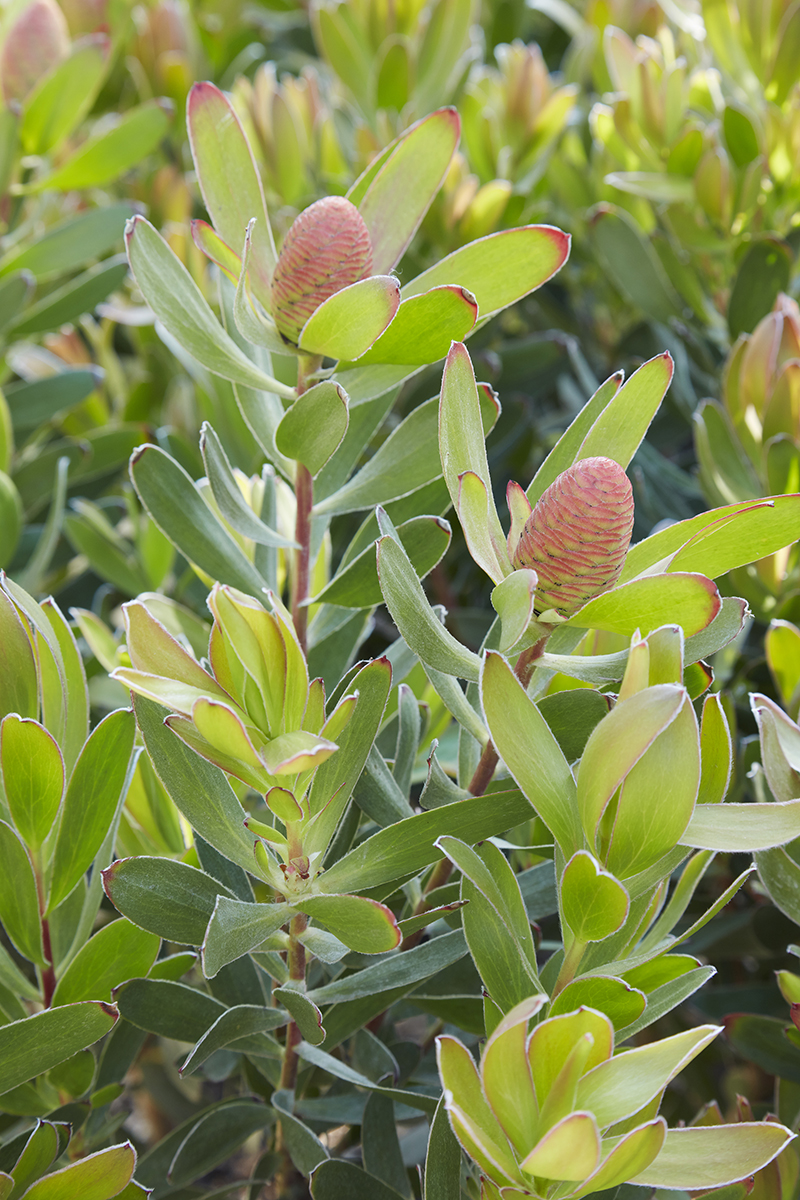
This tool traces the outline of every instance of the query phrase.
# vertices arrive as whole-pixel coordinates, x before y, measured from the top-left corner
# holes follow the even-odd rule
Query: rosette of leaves
[[[337,740],[352,718],[358,695],[345,695],[326,718],[325,689],[321,678],[309,683],[307,666],[289,616],[274,594],[270,613],[256,600],[230,588],[214,585],[207,601],[214,618],[208,645],[210,671],[205,670],[150,612],[146,604],[137,601],[124,607],[128,653],[132,667],[116,667],[111,676],[142,696],[173,710],[165,724],[193,750],[263,795],[272,817],[278,817],[285,831],[248,818],[248,828],[259,835],[255,853],[265,878],[280,892],[299,893],[318,875],[327,842],[316,844],[314,831],[322,822],[320,811],[311,807],[309,793],[317,769],[338,750]],[[282,859],[281,873],[264,843]]]
[[[71,1118],[76,1127],[90,1117],[84,1142],[101,1141],[121,1123],[108,1112],[131,1058],[104,1065],[89,1048],[113,1029],[119,1013],[111,1000],[111,988],[132,975],[145,974],[154,966],[161,940],[126,921],[114,921],[93,932],[102,897],[99,872],[112,860],[120,814],[133,770],[134,720],[129,708],[112,712],[90,732],[88,695],[80,653],[68,623],[51,599],[40,605],[6,577],[0,589],[0,619],[6,664],[0,689],[0,769],[2,773],[0,916],[8,945],[0,950],[0,1041],[4,1066],[0,1110],[17,1116],[42,1117],[69,1102],[90,1097],[93,1107],[77,1105]],[[65,1128],[52,1126],[35,1141],[45,1146],[33,1156],[43,1172],[63,1151]],[[135,1159],[129,1146],[124,1157],[131,1175]],[[16,1153],[3,1169],[13,1168]]]
[[[661,402],[672,376],[672,360],[664,354],[643,365],[623,386],[618,373],[601,386],[551,452],[526,491],[512,482],[508,487],[509,531],[504,530],[496,509],[480,413],[480,395],[466,348],[455,344],[446,361],[440,400],[439,431],[442,470],[471,555],[495,584],[491,597],[498,618],[487,645],[515,658],[526,654],[519,671],[535,670],[538,660],[577,678],[591,679],[581,655],[573,653],[588,629],[631,637],[637,630],[647,633],[669,618],[680,624],[689,639],[708,628],[725,637],[739,622],[727,626],[713,577],[788,544],[795,536],[791,525],[800,503],[797,495],[777,497],[771,507],[754,502],[729,505],[676,524],[630,547],[629,490],[621,478]],[[478,682],[481,658],[459,644],[444,628],[413,579],[397,539],[388,530],[378,544],[378,570],[384,598],[400,630],[425,664],[438,673]],[[592,475],[591,463],[602,459],[607,478]]]
[[[438,1038],[438,1059],[448,1117],[462,1146],[481,1169],[483,1200],[510,1200],[516,1196],[579,1197],[624,1183],[691,1190],[724,1186],[747,1178],[777,1157],[794,1135],[781,1124],[748,1122],[668,1130],[664,1118],[655,1114],[668,1081],[720,1032],[720,1027],[702,1026],[644,1046],[615,1053],[614,1029],[606,1014],[586,1006],[538,1022],[528,1036],[528,1026],[543,1004],[540,996],[516,1005],[494,1028],[482,1052],[479,1071],[465,1047],[451,1036]]]
[[[730,353],[723,374],[722,403],[706,400],[695,413],[695,444],[700,467],[700,481],[709,500],[722,504],[800,490],[800,316],[796,301],[780,293],[772,311],[760,321],[751,334],[742,332]],[[797,586],[797,549],[795,545],[734,573],[733,579],[759,615],[765,618],[775,614],[785,600],[790,603]]]
[[[419,367],[443,356],[453,337],[463,337],[481,321],[536,287],[558,270],[568,254],[567,236],[545,225],[512,230],[457,252],[400,288],[389,272],[399,262],[447,173],[460,133],[457,113],[443,108],[420,121],[389,146],[342,197],[324,198],[300,215],[279,255],[276,251],[261,184],[247,137],[228,99],[211,84],[197,84],[188,98],[187,120],[198,177],[213,228],[201,222],[194,225],[195,241],[238,285],[232,318],[242,340],[269,353],[341,360],[335,377],[356,405],[387,390]],[[217,325],[199,293],[147,223],[137,219],[127,233],[129,258],[140,289],[166,330],[207,368],[238,383],[295,400],[295,392],[253,365],[242,362],[243,353]],[[286,309],[299,289],[304,297],[302,326]],[[365,365],[397,368],[364,373]]]

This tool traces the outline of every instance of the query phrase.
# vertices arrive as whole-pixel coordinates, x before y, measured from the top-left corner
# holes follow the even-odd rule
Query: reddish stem
[[[57,983],[54,969],[49,924],[48,920],[43,917],[41,921],[44,956],[49,965],[42,972],[42,991],[44,1008],[50,1008]]]

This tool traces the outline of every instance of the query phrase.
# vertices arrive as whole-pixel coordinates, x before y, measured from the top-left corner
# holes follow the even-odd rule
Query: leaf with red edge
[[[366,897],[346,894],[303,896],[294,900],[295,906],[307,913],[352,949],[365,954],[382,953],[396,948],[401,939],[401,933],[393,913],[386,906]]]
[[[508,306],[541,286],[557,273],[567,260],[570,250],[570,235],[550,225],[529,225],[488,235],[455,251],[405,285],[400,293],[403,300],[444,284],[457,284],[468,289],[477,299],[481,321]]]
[[[251,279],[254,294],[266,307],[269,303],[270,282],[276,261],[276,254],[259,175],[248,140],[232,105],[220,90],[211,82],[198,82],[193,85],[187,101],[187,129],[202,194],[214,227],[224,242],[233,247],[241,246],[249,220],[255,217]]]
[[[348,196],[358,207],[369,231],[373,249],[373,270],[377,273],[388,271],[398,263],[443,182],[460,139],[460,118],[454,108],[442,108],[419,121],[400,137],[371,180],[363,197],[359,197],[361,180],[356,181]]]

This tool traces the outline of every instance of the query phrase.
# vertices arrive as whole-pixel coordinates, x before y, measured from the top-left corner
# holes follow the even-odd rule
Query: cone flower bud
[[[291,341],[297,344],[300,332],[312,313],[331,295],[369,275],[372,263],[372,248],[368,230],[357,208],[344,197],[326,197],[314,203],[299,215],[288,231],[275,268],[272,283],[272,314],[281,333]]]
[[[522,531],[514,555],[514,568],[534,568],[538,575],[536,606],[538,612],[554,609],[564,616],[570,616],[591,599],[612,587],[619,578],[630,542],[633,524],[634,506],[631,486],[623,469],[616,462],[604,457],[592,457],[577,462],[559,476],[542,495]]]

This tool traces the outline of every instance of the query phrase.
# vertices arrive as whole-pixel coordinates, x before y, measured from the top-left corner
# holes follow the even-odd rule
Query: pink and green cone
[[[275,269],[272,282],[272,304],[273,316],[280,332],[293,343],[297,343],[302,328],[316,309],[333,294],[369,275],[372,267],[372,246],[366,224],[355,206],[345,198],[333,196],[316,201],[298,216],[287,233]]]
[[[513,556],[514,569],[533,568],[538,576],[536,607],[539,612],[553,609],[567,618],[591,599],[612,587],[619,578],[629,546],[633,527],[634,507],[631,485],[622,467],[606,457],[593,457],[578,461],[558,477],[542,495],[522,529]]]

